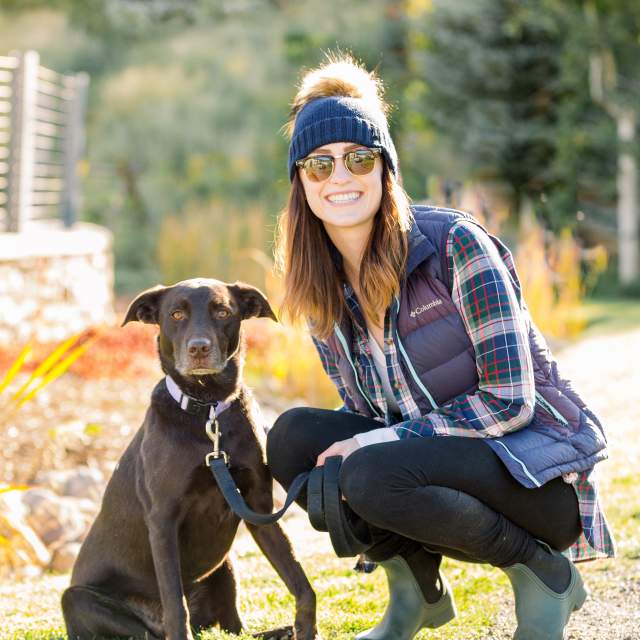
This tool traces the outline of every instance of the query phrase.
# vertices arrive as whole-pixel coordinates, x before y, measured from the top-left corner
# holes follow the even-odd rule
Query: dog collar
[[[167,374],[165,380],[166,387],[169,393],[185,412],[191,414],[210,418],[219,416],[224,411],[230,407],[231,403],[222,401],[218,401],[209,403],[202,402],[183,393],[176,382]]]

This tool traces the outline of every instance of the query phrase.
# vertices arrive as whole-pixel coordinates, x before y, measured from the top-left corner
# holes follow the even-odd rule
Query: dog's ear
[[[252,317],[267,317],[277,322],[277,319],[269,303],[264,295],[259,289],[244,283],[238,282],[228,286],[228,289],[234,297],[240,309],[242,320]]]
[[[163,295],[169,288],[162,285],[158,285],[141,293],[133,300],[128,309],[121,327],[132,321],[138,321],[150,324],[159,324],[159,308],[161,299]]]

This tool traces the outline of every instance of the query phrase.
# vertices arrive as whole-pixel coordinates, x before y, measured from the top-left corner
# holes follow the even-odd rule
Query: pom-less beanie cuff
[[[338,142],[351,142],[374,148],[380,148],[387,164],[392,173],[397,176],[397,154],[383,115],[368,109],[361,99],[344,97],[327,97],[308,102],[298,114],[289,149],[288,167],[290,180],[294,177],[296,169],[296,161],[305,157],[315,149],[323,145]]]

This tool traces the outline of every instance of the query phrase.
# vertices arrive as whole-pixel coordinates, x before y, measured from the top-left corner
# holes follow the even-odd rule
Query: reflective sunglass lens
[[[345,164],[350,172],[355,175],[365,175],[369,173],[373,170],[375,163],[375,156],[373,152],[366,150],[368,151],[361,150],[363,151],[357,151],[351,152],[345,155]]]
[[[333,170],[334,159],[330,157],[318,157],[307,158],[304,164],[304,168],[309,179],[316,182],[320,182],[329,178]]]

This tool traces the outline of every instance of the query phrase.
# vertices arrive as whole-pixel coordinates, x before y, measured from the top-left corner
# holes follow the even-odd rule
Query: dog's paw
[[[257,638],[261,640],[295,640],[295,633],[293,627],[289,626],[274,629],[253,634],[252,633],[252,637]]]

